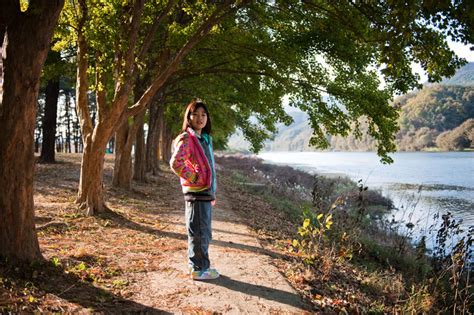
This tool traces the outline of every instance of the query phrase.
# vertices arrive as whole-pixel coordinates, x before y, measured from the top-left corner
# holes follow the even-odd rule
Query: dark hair
[[[210,117],[209,112],[206,105],[201,101],[199,100],[193,100],[192,102],[188,104],[185,112],[182,127],[182,131],[186,131],[187,128],[192,126],[190,122],[190,118],[191,114],[195,112],[198,108],[203,108],[207,116],[207,122],[203,129],[202,130],[208,134],[211,134],[211,121]]]

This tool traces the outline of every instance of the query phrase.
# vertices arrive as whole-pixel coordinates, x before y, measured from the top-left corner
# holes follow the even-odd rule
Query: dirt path
[[[270,258],[246,226],[242,224],[240,219],[230,208],[228,199],[221,195],[213,214],[213,240],[210,247],[211,264],[222,274],[219,279],[211,281],[192,281],[187,274],[186,239],[183,210],[179,209],[169,212],[164,220],[167,227],[162,231],[167,236],[177,239],[180,243],[179,250],[172,251],[160,265],[160,270],[148,273],[140,286],[147,289],[130,298],[139,303],[148,306],[171,312],[214,312],[228,314],[299,314],[304,313],[304,305],[300,297],[271,263]]]
[[[230,196],[224,196],[226,186],[221,186],[213,216],[213,240],[210,247],[211,264],[223,274],[219,279],[206,282],[192,281],[187,271],[187,240],[184,218],[184,200],[177,177],[166,169],[147,183],[135,183],[132,191],[118,189],[110,187],[113,160],[109,156],[105,165],[105,180],[107,187],[107,203],[111,211],[92,217],[85,217],[74,203],[79,175],[80,155],[60,155],[60,163],[52,165],[37,165],[35,180],[35,212],[41,250],[46,260],[54,263],[55,267],[40,271],[40,277],[32,279],[35,288],[28,291],[35,298],[26,303],[21,286],[15,303],[19,308],[9,308],[59,312],[104,312],[108,313],[125,312],[207,314],[217,313],[230,314],[305,314],[305,304],[271,262],[278,254],[262,247],[254,235],[243,222],[247,219],[239,216],[233,209]]]

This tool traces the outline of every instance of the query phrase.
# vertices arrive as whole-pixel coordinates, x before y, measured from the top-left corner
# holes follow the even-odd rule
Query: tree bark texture
[[[30,6],[26,12],[20,12],[19,1],[1,1],[0,6],[0,16],[2,27],[6,27],[5,38],[3,45],[3,64],[4,70],[3,99],[0,105],[0,124],[2,128],[0,135],[0,255],[14,259],[29,261],[42,258],[37,238],[34,222],[33,186],[34,166],[34,132],[36,108],[41,70],[47,55],[53,31],[64,3],[62,0],[52,1],[43,1],[30,2]]]
[[[76,98],[76,109],[80,123],[83,141],[83,152],[78,195],[76,201],[79,205],[81,209],[85,209],[86,215],[91,216],[104,211],[106,208],[104,200],[103,185],[103,167],[107,143],[113,131],[113,127],[110,123],[105,121],[101,115],[94,128],[92,119],[89,112],[87,91],[88,89],[88,77],[87,72],[88,68],[87,55],[88,45],[85,37],[83,33],[83,27],[87,19],[88,14],[85,0],[78,1],[80,15],[78,23],[77,46],[77,65]],[[101,93],[97,93],[97,100],[99,103],[103,102]],[[105,104],[98,104],[99,108]]]
[[[159,169],[158,159],[159,155],[158,155],[160,136],[160,126],[159,117],[163,115],[163,110],[158,101],[154,101],[150,107],[149,124],[149,129],[146,144],[146,171],[150,172],[154,175],[158,175]]]
[[[107,209],[104,200],[103,177],[103,167],[107,143],[123,119],[123,114],[127,106],[132,84],[129,78],[134,67],[133,54],[138,34],[139,21],[144,2],[136,1],[133,9],[132,18],[128,33],[129,37],[129,45],[127,50],[119,64],[124,61],[123,73],[125,79],[116,82],[116,91],[113,101],[107,105],[106,90],[96,90],[98,121],[94,127],[88,110],[87,89],[87,50],[88,46],[86,37],[83,32],[83,28],[88,17],[88,8],[85,0],[78,0],[80,13],[78,24],[78,47],[77,58],[78,62],[77,77],[77,109],[80,119],[81,129],[83,137],[84,149],[78,195],[77,200],[81,208],[86,209],[86,215],[94,215]],[[98,75],[95,81],[103,84],[105,79],[104,75]]]
[[[132,156],[131,152],[133,144],[133,142],[131,139],[131,134],[132,126],[131,128],[127,119],[118,129],[115,135],[115,141],[116,147],[115,156],[115,160],[113,176],[113,186],[122,188],[127,189],[131,189],[132,171]]]
[[[76,201],[79,204],[81,209],[85,209],[86,215],[91,216],[97,213],[103,212],[106,208],[104,200],[103,187],[103,169],[105,154],[104,154],[108,140],[104,135],[97,135],[101,141],[89,141],[84,144],[84,153],[82,158],[80,179],[78,197]]]
[[[40,161],[43,163],[55,163],[55,142],[56,130],[57,114],[58,100],[60,89],[59,82],[59,78],[54,78],[56,79],[49,80],[46,87],[45,96],[45,109],[42,126],[43,132],[43,139],[41,148],[41,152]]]
[[[161,158],[164,162],[168,163],[170,161],[171,157],[171,148],[173,139],[172,136],[171,130],[167,125],[165,120],[163,118],[163,123],[162,128],[160,146]]]
[[[129,189],[131,188],[132,180],[133,177],[132,150],[136,135],[139,127],[143,125],[145,110],[134,116],[130,123],[127,119],[116,132],[116,146],[115,161],[113,181],[113,186]]]
[[[137,119],[138,126],[137,131],[135,143],[134,171],[133,179],[142,182],[146,182],[146,181],[145,154],[146,153],[145,148],[144,129],[144,125],[145,111],[142,116]]]
[[[147,111],[147,107],[139,114],[134,116],[135,134],[135,149],[133,165],[133,179],[142,182],[146,182],[146,175],[145,160],[146,158],[144,132],[144,127],[145,115]],[[142,76],[138,75],[135,82],[134,91],[134,101],[137,102],[142,95],[146,87],[150,82],[150,76],[147,72],[146,74]]]

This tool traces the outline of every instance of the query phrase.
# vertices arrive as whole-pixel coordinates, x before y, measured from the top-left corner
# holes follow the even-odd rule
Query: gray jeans
[[[188,260],[189,266],[195,271],[205,270],[210,267],[210,263],[208,251],[209,245],[212,238],[211,222],[212,216],[212,207],[210,201],[185,201],[185,214],[188,239]]]

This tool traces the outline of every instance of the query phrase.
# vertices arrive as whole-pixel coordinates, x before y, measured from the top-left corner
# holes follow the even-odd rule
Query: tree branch
[[[88,16],[87,6],[85,0],[79,0],[80,17],[78,21],[78,26],[77,41],[78,45],[77,50],[77,61],[78,65],[77,70],[76,93],[77,97],[76,106],[80,119],[80,124],[82,132],[84,145],[88,142],[88,138],[91,136],[93,128],[92,125],[92,121],[89,113],[87,93],[88,88],[87,79],[87,71],[88,67],[87,56],[87,44],[83,32],[83,28]]]
[[[128,50],[126,51],[124,59],[125,59],[124,73],[126,77],[132,76],[131,75],[135,66],[135,50],[138,37],[141,16],[143,9],[144,4],[144,0],[136,0],[135,3],[132,14],[132,18],[130,28],[130,38],[128,46]]]
[[[144,56],[148,51],[150,47],[153,40],[153,36],[154,36],[159,25],[161,24],[176,2],[176,0],[170,0],[165,8],[158,17],[156,17],[145,38],[141,49],[137,56],[137,61],[142,61],[142,60]]]
[[[95,84],[96,84],[95,88],[96,92],[96,101],[98,109],[99,119],[99,120],[106,116],[106,88],[105,77],[103,72],[100,67],[96,67],[96,71],[95,72],[96,76],[95,80],[96,80]],[[96,63],[100,58],[100,53],[96,51],[96,59],[95,57]]]
[[[238,10],[242,6],[246,4],[249,0],[245,1],[242,1],[240,5],[236,5],[232,8],[233,1],[226,1],[212,13],[210,17],[206,19],[191,37],[168,64],[161,74],[156,78],[138,101],[125,112],[128,117],[131,113],[135,113],[138,107],[146,107],[158,90],[175,71],[182,60],[196,44],[200,42],[203,38],[207,36],[211,29],[215,25],[228,15]]]

